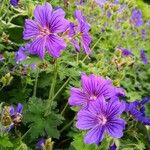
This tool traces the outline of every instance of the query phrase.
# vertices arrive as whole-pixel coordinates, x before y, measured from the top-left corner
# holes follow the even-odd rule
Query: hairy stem
[[[37,89],[37,85],[39,73],[39,70],[37,70],[35,80],[34,89],[33,93],[33,97],[36,97]]]

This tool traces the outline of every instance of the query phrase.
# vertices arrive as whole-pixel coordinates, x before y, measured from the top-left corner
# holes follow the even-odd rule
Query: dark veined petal
[[[43,59],[45,55],[45,47],[46,39],[44,38],[39,38],[35,40],[30,44],[29,52],[32,54],[36,54],[40,56],[40,58],[42,58]]]
[[[16,108],[16,112],[21,114],[23,110],[23,105],[20,103],[19,102]]]
[[[68,27],[69,29],[69,21],[64,18],[65,17],[65,13],[62,9],[58,9],[56,10],[52,13],[51,18],[49,23],[49,27],[51,32],[54,33],[64,32]]]
[[[105,128],[106,126],[106,130],[109,135],[114,138],[121,138],[123,135],[123,130],[125,127],[125,121],[123,119],[119,118],[114,118],[110,120],[109,120],[106,125]]]
[[[66,44],[62,38],[56,35],[51,34],[51,36],[50,34],[47,38],[46,44],[46,48],[47,48],[49,53],[52,57],[57,58],[61,55],[62,49],[63,51],[66,47]]]
[[[79,24],[78,25],[80,29],[81,32],[88,32],[90,28],[89,24],[86,22],[86,18],[85,18],[80,10],[76,10],[74,14],[75,18],[78,20]]]
[[[107,108],[106,112],[108,117],[111,118],[116,117],[114,116],[119,116],[124,110],[125,112],[125,107],[126,107],[125,103],[120,102],[115,100],[116,101],[112,100],[107,103]]]
[[[91,113],[96,114],[101,114],[105,113],[106,109],[106,102],[103,96],[102,94],[102,96],[97,99],[98,100],[92,101],[91,101],[89,106],[88,109]]]
[[[83,90],[87,93],[87,94],[92,96],[94,94],[97,83],[97,79],[95,75],[93,75],[87,76],[84,72],[81,76],[81,81]]]
[[[71,94],[70,92],[71,95],[68,102],[69,102],[70,105],[76,106],[80,106],[84,104],[85,102],[86,104],[86,96],[82,90],[78,88],[71,88],[71,92],[70,90]]]
[[[87,55],[91,54],[92,51],[91,50],[89,47],[89,46],[91,42],[91,38],[89,34],[87,33],[83,33],[82,36],[82,45]]]
[[[99,142],[101,142],[104,136],[104,132],[105,128],[103,126],[97,125],[99,126],[96,126],[87,132],[86,137],[85,135],[84,142],[87,144],[93,144],[91,143],[99,144]]]
[[[49,22],[51,17],[52,10],[52,6],[48,3],[45,3],[45,4],[41,6],[42,5],[37,5],[34,11],[34,16],[36,21],[43,27],[48,27]]]
[[[81,51],[80,50],[80,48],[78,40],[74,39],[72,40],[71,41],[71,42],[77,52]]]
[[[34,38],[39,35],[40,32],[38,26],[36,22],[30,19],[26,19],[25,22],[25,26],[23,34],[23,38],[26,40],[30,40],[28,39]]]
[[[80,110],[77,115],[77,120],[78,118],[76,125],[76,127],[80,129],[85,130],[93,128],[96,124],[96,122],[95,117],[97,117],[93,115],[93,114],[86,110]]]

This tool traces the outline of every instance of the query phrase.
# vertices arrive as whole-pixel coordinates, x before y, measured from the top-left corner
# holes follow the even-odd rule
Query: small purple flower
[[[146,32],[147,34],[146,30],[143,29],[141,32],[142,39],[144,39],[146,36]]]
[[[107,0],[95,0],[96,3],[101,7],[103,7],[105,5],[106,1]]]
[[[5,58],[1,53],[0,56],[0,62],[4,60]]]
[[[12,105],[10,108],[10,115],[13,120],[14,123],[17,124],[21,122],[22,118],[23,105],[20,103],[19,102],[17,106],[15,109]]]
[[[87,55],[91,53],[91,51],[89,47],[89,46],[91,42],[91,38],[88,32],[90,29],[90,27],[86,21],[86,18],[85,18],[80,10],[76,10],[74,15],[75,15],[76,20],[77,18],[78,24],[76,25],[75,26],[72,22],[70,25],[70,30],[69,35],[72,39],[71,38],[71,42],[77,51],[78,52],[80,51],[79,40],[81,45],[81,46],[85,51]],[[73,38],[76,36],[80,38],[81,39]]]
[[[133,55],[131,50],[127,50],[129,49],[119,47],[118,49],[117,47],[117,50],[121,50],[123,56],[128,57]]]
[[[107,17],[110,18],[111,16],[112,15],[110,10],[108,10],[107,13]]]
[[[45,146],[45,141],[47,141],[43,138],[39,139],[39,140],[37,144],[37,149],[39,150],[43,150],[44,144]]]
[[[126,111],[132,113],[130,114],[136,118],[136,120],[137,120],[145,125],[150,125],[150,117],[146,117],[145,110],[145,106],[143,106],[147,103],[150,103],[150,98],[144,98],[143,100],[139,101],[138,100],[133,102],[127,103],[126,106]]]
[[[111,80],[107,80],[101,77],[93,75],[94,74],[87,76],[86,74],[82,74],[81,78],[82,88],[71,88],[71,95],[69,99],[69,104],[75,106],[80,106],[85,109],[87,109],[91,103],[92,103],[98,99],[101,98],[102,95],[107,99],[118,97],[120,93],[120,95],[124,95],[124,93],[123,89],[114,87]]]
[[[125,127],[125,121],[119,117],[121,115],[125,108],[125,105],[122,103],[118,101],[113,101],[106,102],[103,96],[91,104],[90,103],[88,110],[80,110],[77,115],[77,120],[76,127],[82,130],[89,130],[85,136],[84,138],[84,142],[87,144],[91,144],[94,143],[99,144],[103,139],[105,133],[108,133],[111,137],[116,138],[121,138],[123,135],[123,130]]]
[[[115,143],[112,145],[111,145],[109,150],[117,150],[117,147]]]
[[[14,6],[14,7],[18,6],[18,4],[19,0],[10,0],[10,4]]]
[[[26,50],[24,47],[20,47],[18,51],[18,52],[15,53],[15,57],[16,63],[22,62],[23,60],[27,59]]]
[[[146,64],[148,63],[148,59],[143,49],[140,50],[140,55],[141,59],[145,65]]]
[[[34,20],[28,19],[25,20],[25,28],[23,34],[23,38],[26,40],[32,39],[32,42],[30,46],[29,51],[32,54],[36,54],[40,56],[43,59],[45,55],[45,50],[47,49],[49,54],[53,57],[56,58],[57,58],[61,55],[62,49],[63,51],[66,47],[66,44],[63,38],[62,38],[57,34],[66,31],[69,25],[69,21],[68,21],[63,17],[65,17],[65,13],[61,8],[54,10],[53,10],[51,5],[49,3],[45,3],[45,4],[41,6],[41,5],[36,6],[35,10],[34,11],[34,15],[35,19]]]
[[[132,11],[132,15],[130,19],[131,23],[135,26],[138,27],[143,25],[142,13],[140,9],[135,10],[137,9],[133,9]]]
[[[114,0],[115,5],[116,4],[119,4],[120,0]]]

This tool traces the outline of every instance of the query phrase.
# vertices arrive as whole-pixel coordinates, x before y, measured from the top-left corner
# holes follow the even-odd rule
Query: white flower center
[[[104,115],[100,115],[99,114],[98,119],[99,124],[103,125],[106,124],[107,120],[107,119]]]
[[[91,97],[90,95],[90,100],[96,100],[98,98],[94,95],[92,95]]]

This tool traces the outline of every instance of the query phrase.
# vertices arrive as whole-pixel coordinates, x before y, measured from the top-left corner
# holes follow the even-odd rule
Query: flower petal
[[[88,55],[92,52],[90,48],[89,47],[89,46],[91,42],[91,38],[89,34],[88,33],[84,33],[83,35],[82,33],[82,45],[87,55]]]
[[[105,112],[106,110],[106,102],[103,96],[100,97],[96,100],[95,101],[91,101],[90,106],[89,104],[88,110],[92,113],[97,114],[101,114]]]
[[[106,126],[106,130],[110,135],[111,136],[114,138],[119,138],[123,136],[123,130],[125,127],[125,121],[123,119],[117,118],[116,119],[112,119],[108,121],[110,122],[107,122]]]
[[[65,13],[62,9],[58,9],[56,10],[52,13],[51,18],[49,24],[51,32],[53,33],[56,32],[54,33],[64,32],[69,26],[69,21],[64,18],[65,17]]]
[[[90,113],[89,111],[85,110],[80,110],[77,115],[77,118],[78,120],[76,124],[76,127],[83,130],[86,130],[94,127],[96,123],[95,120],[95,116]]]
[[[40,58],[42,58],[43,59],[45,55],[45,40],[46,42],[45,38],[39,38],[35,40],[30,44],[29,52],[32,54],[36,54],[40,56]]]
[[[66,45],[66,44],[62,38],[56,35],[51,34],[51,36],[50,34],[47,38],[46,47],[48,50],[49,54],[55,58],[58,58],[60,55],[63,49],[65,49]]]
[[[23,110],[23,105],[20,103],[18,103],[16,110],[16,112],[21,114]]]
[[[114,101],[115,100],[110,100],[107,105],[107,109],[106,112],[108,117],[111,118],[117,116],[119,116],[124,110],[125,112],[125,106],[126,108],[125,103],[120,102],[116,100]]]
[[[77,88],[71,88],[71,92],[70,90],[71,94],[71,97],[69,99],[69,104],[75,106],[79,106],[83,105],[86,101],[86,96],[81,89]]]
[[[103,138],[104,134],[104,127],[102,126],[95,126],[95,127],[88,131],[84,139],[84,141],[86,144],[90,144],[94,143],[99,144],[99,142],[101,142]]]
[[[30,19],[26,19],[25,22],[25,28],[23,34],[23,38],[26,40],[30,40],[28,39],[34,38],[39,35],[40,31],[39,32],[39,28],[36,22]]]
[[[43,6],[39,5],[37,5],[34,11],[34,15],[35,19],[38,23],[44,27],[48,26],[51,16],[52,12],[52,7],[49,3],[45,3]]]

